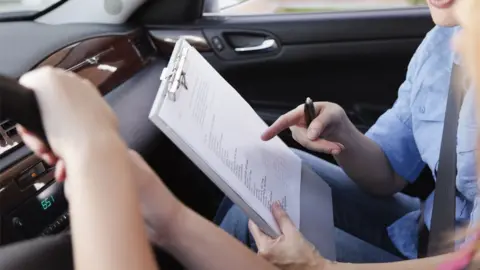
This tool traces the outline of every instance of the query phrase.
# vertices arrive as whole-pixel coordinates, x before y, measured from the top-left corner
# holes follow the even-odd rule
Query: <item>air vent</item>
[[[21,142],[20,136],[18,134],[16,127],[16,123],[10,120],[6,120],[1,122],[0,123],[0,127],[1,127],[0,131],[1,137],[0,146],[11,146],[17,143]]]

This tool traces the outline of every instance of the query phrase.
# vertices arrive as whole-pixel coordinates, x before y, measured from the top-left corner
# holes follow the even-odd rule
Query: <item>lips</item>
[[[429,4],[437,8],[442,9],[448,8],[452,6],[455,1],[456,0],[428,0]]]

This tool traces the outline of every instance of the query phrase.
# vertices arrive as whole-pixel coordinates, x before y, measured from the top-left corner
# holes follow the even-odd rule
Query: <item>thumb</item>
[[[278,202],[277,202],[272,205],[272,209],[273,215],[282,233],[286,236],[291,235],[292,233],[297,231],[297,229],[288,215]]]
[[[309,140],[316,140],[322,133],[329,124],[330,124],[331,120],[330,114],[326,112],[321,108],[318,116],[312,121],[310,125],[307,129],[307,136]]]
[[[268,235],[264,234],[258,226],[251,220],[249,220],[248,225],[249,230],[254,239],[258,249],[261,250],[262,250],[266,248],[268,243],[271,239]]]

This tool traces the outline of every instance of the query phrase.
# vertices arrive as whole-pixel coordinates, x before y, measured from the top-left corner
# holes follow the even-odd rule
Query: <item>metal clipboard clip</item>
[[[167,83],[167,94],[169,99],[176,102],[176,93],[181,85],[185,90],[189,90],[186,81],[186,73],[183,69],[186,59],[188,52],[190,48],[185,46],[181,48],[181,53],[176,54],[173,64],[173,66],[170,71],[169,68],[165,68],[162,72],[160,79]]]

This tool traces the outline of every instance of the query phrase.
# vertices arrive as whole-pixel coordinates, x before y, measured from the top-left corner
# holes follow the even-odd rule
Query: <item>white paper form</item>
[[[190,48],[183,66],[187,88],[180,86],[177,92],[175,101],[165,98],[161,107],[157,112],[157,116],[202,159],[259,215],[279,234],[279,229],[271,213],[270,207],[273,202],[280,201],[282,205],[298,228],[300,224],[300,200],[301,160],[277,137],[267,142],[261,141],[260,136],[267,126],[251,107],[198,52],[187,44]]]

